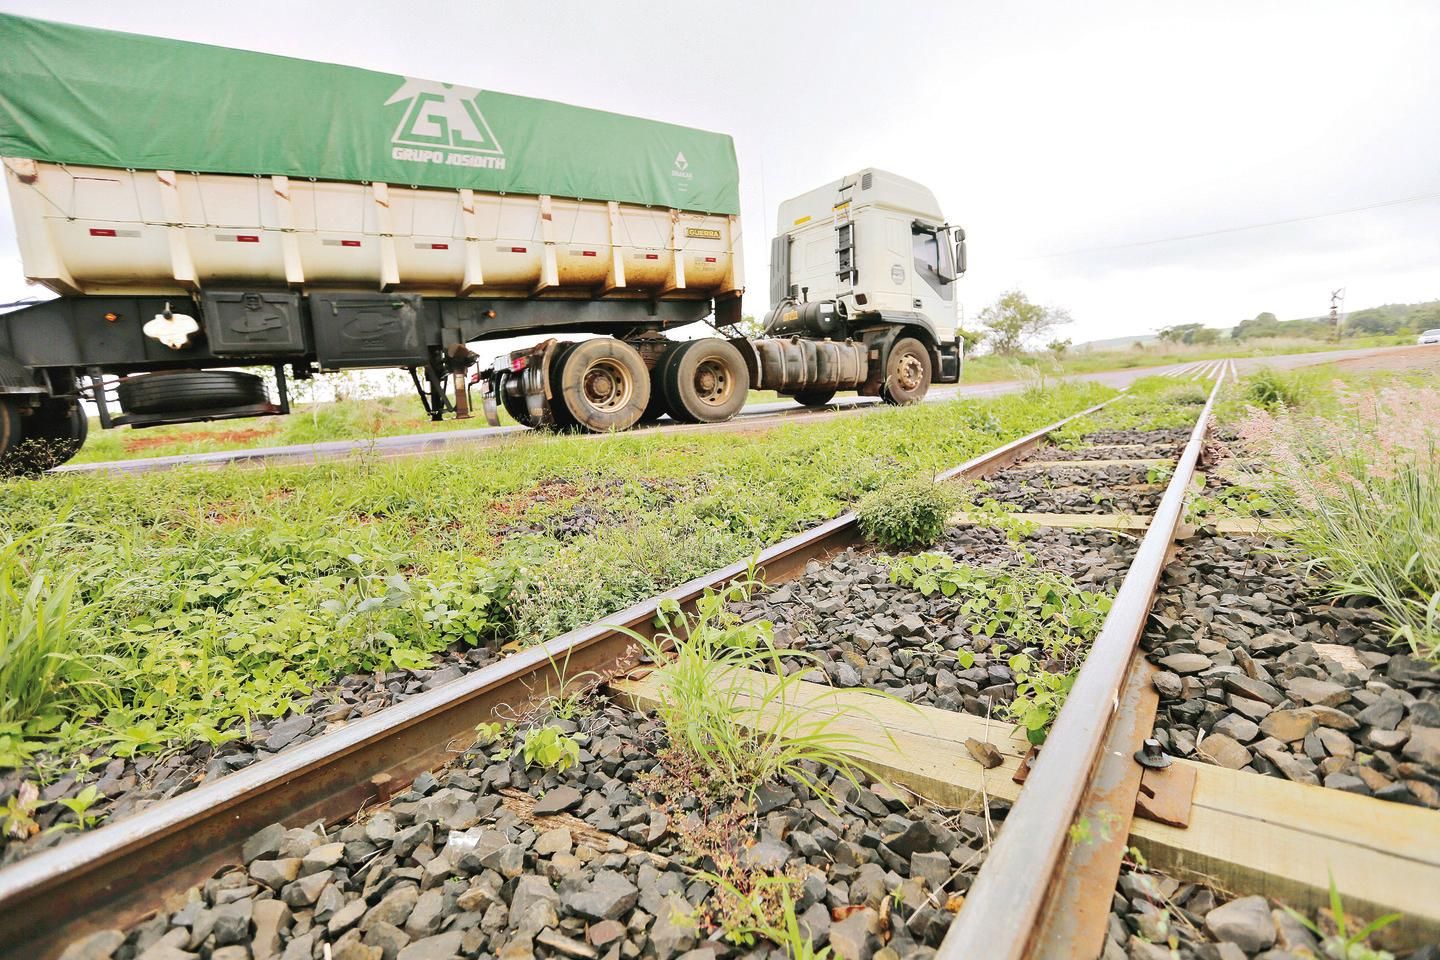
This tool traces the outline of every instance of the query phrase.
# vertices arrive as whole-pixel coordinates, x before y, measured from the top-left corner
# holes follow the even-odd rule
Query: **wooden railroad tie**
[[[1177,758],[1165,771],[1145,771],[1129,840],[1157,871],[1240,894],[1260,893],[1307,912],[1328,905],[1331,873],[1348,909],[1370,918],[1394,910],[1403,914],[1395,930],[1411,942],[1435,942],[1440,935],[1440,812]],[[842,689],[808,681],[799,683],[788,704],[816,717],[837,717],[830,729],[855,738],[852,754],[886,780],[942,807],[964,809],[991,799],[1014,801],[1022,787],[1013,779],[1030,747],[1011,723],[902,702],[856,689]],[[640,709],[653,709],[662,702],[661,678],[655,674],[614,683],[614,691]],[[773,676],[764,673],[736,671],[737,679],[750,703],[760,704]],[[1000,764],[989,769],[965,746],[968,739],[995,747]],[[760,707],[759,716],[774,716],[774,707]]]
[[[1142,532],[1149,527],[1151,517],[1125,514],[1088,514],[1032,513],[1015,512],[1004,515],[1018,522],[1043,527],[1074,529],[1105,529],[1126,532]],[[1283,536],[1293,529],[1291,521],[1248,517],[1213,519],[1200,525],[1182,524],[1176,539],[1185,539],[1198,535],[1203,531],[1221,535],[1252,536],[1266,535]],[[951,517],[951,522],[956,524],[994,526],[994,517],[961,511]]]

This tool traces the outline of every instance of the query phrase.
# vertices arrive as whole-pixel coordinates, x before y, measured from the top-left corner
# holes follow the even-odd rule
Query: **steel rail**
[[[243,840],[270,823],[339,819],[371,803],[380,803],[423,771],[442,765],[473,743],[475,725],[497,715],[514,715],[584,676],[610,678],[630,670],[639,659],[635,643],[621,628],[652,636],[659,604],[673,599],[689,609],[706,591],[746,574],[749,562],[734,563],[436,688],[393,705],[339,729],[0,870],[0,959],[37,960],[56,956],[71,939],[96,930],[128,926],[238,857]],[[762,551],[753,562],[769,582],[778,583],[798,576],[810,560],[827,558],[860,540],[856,515],[848,512]],[[1036,449],[1048,434],[1125,396],[1118,395],[969,460],[936,476],[938,480],[987,477]]]
[[[1182,516],[1187,491],[1199,461],[1214,405],[1224,378],[1217,378],[1159,505],[1101,629],[1003,827],[938,952],[938,960],[1023,960],[1041,949],[1036,939],[1050,892],[1056,884],[1071,827],[1092,781],[1106,733],[1120,704],[1119,697],[1153,602],[1153,597]],[[1051,909],[1066,909],[1066,904],[1050,904]]]

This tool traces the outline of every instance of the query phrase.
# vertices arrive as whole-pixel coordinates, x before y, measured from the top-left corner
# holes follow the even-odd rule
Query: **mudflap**
[[[483,413],[488,424],[493,427],[500,426],[497,401],[499,388],[498,384],[500,375],[487,370],[481,377],[480,383]]]

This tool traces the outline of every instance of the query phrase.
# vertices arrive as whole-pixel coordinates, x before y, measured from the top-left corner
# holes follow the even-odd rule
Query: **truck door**
[[[935,325],[939,332],[952,328],[955,311],[953,254],[946,240],[946,233],[935,226],[916,221],[911,227],[912,249],[911,291],[913,299],[911,308],[924,313]]]

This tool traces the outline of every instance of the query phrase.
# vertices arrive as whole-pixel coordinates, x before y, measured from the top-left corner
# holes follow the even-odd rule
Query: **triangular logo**
[[[688,166],[688,161],[682,152],[678,152],[675,159],[674,164],[675,168],[682,171],[686,170]]]

